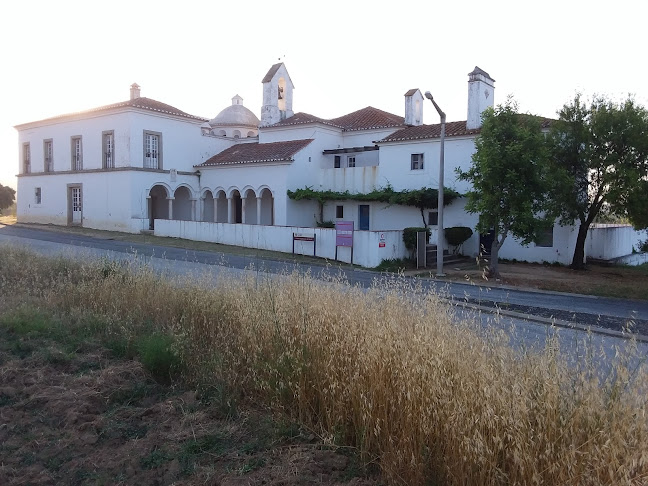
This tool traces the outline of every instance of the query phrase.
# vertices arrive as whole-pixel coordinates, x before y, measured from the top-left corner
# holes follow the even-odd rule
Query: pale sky
[[[466,120],[467,74],[477,65],[495,78],[495,103],[500,103],[513,94],[522,111],[550,117],[578,91],[586,95],[605,94],[618,100],[632,93],[638,102],[648,107],[648,65],[643,56],[648,3],[638,0],[599,1],[547,0],[541,2],[485,0],[441,1],[258,1],[164,1],[114,0],[107,2],[60,0],[32,1],[10,0],[0,3],[0,184],[16,187],[18,161],[17,124],[127,100],[131,83],[138,82],[142,95],[167,103],[191,114],[211,118],[228,105],[236,93],[244,98],[244,104],[260,117],[262,93],[261,80],[272,64],[284,61],[295,86],[293,109],[325,118],[341,116],[369,105],[404,116],[404,93],[411,88],[430,90],[450,121]],[[438,123],[438,116],[430,103],[425,102],[424,123]]]

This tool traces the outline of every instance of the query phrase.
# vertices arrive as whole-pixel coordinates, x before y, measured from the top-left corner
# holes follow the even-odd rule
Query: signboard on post
[[[313,255],[315,258],[316,254],[316,234],[308,235],[296,233],[293,233],[293,245],[292,252],[294,255],[295,251],[295,241],[302,241],[313,242]]]
[[[336,240],[335,259],[337,262],[337,257],[338,247],[342,246],[351,248],[351,263],[353,263],[353,243],[354,221],[338,221],[335,223],[336,235]]]
[[[384,248],[386,245],[385,233],[381,232],[379,236],[379,248]]]

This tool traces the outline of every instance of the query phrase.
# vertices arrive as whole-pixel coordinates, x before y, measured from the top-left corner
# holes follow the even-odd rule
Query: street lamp
[[[446,115],[440,108],[429,91],[426,91],[424,96],[432,102],[440,117],[441,121],[440,148],[439,180],[438,189],[438,222],[437,245],[437,277],[442,277],[446,275],[443,272],[443,258],[444,236],[443,218],[444,200],[444,151],[445,131]]]

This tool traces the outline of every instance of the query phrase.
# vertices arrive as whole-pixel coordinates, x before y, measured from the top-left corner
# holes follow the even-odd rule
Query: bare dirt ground
[[[99,485],[281,485],[291,486],[311,484],[368,486],[380,484],[377,478],[367,476],[367,469],[351,451],[326,446],[291,423],[259,410],[237,410],[208,394],[200,396],[194,391],[166,386],[151,380],[138,361],[114,358],[109,350],[90,340],[72,352],[63,345],[47,338],[16,334],[0,324],[0,485],[94,484]]]
[[[504,262],[500,263],[501,279],[495,281],[486,279],[484,270],[473,261],[457,265],[449,265],[444,269],[448,279],[458,281],[467,281],[482,285],[508,285],[523,288],[528,288],[613,297],[648,300],[648,265],[643,265],[638,267],[620,266],[607,266],[591,264],[584,271],[577,271],[565,266],[544,264],[510,263]]]

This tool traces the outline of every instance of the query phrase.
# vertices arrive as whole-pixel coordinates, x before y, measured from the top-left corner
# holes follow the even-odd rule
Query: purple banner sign
[[[336,233],[336,247],[338,246],[353,247],[353,241],[354,221],[338,221],[335,223]]]

